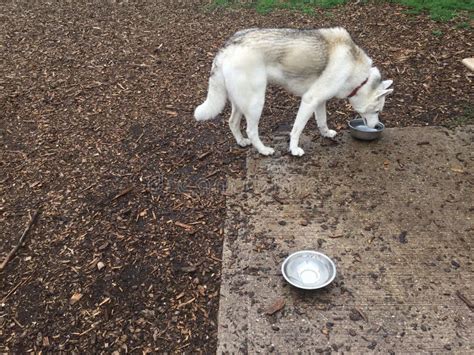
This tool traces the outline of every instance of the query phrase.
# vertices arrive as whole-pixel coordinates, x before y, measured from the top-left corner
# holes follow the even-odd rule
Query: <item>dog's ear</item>
[[[383,89],[387,89],[393,84],[393,80],[385,80],[382,82],[383,88]]]
[[[384,90],[377,94],[376,99],[378,99],[390,94],[393,92],[393,89],[387,89],[389,90]]]

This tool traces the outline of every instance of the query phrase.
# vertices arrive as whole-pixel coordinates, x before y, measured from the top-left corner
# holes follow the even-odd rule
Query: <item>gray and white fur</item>
[[[383,109],[385,97],[394,90],[389,88],[392,83],[391,79],[382,81],[379,70],[372,66],[372,61],[361,48],[355,44],[346,30],[341,28],[313,30],[275,29],[248,29],[238,32],[232,36],[218,53],[213,61],[207,97],[204,103],[197,107],[194,114],[197,121],[206,120],[216,117],[223,109],[228,99],[232,105],[232,111],[229,121],[230,128],[238,144],[243,147],[252,144],[262,155],[270,155],[274,153],[273,149],[264,145],[259,136],[258,126],[264,104],[266,87],[270,83],[281,86],[302,99],[290,136],[290,152],[297,157],[305,153],[298,145],[300,136],[310,117],[314,112],[320,132],[323,136],[333,138],[337,133],[327,127],[326,102],[332,98],[349,98],[350,105],[366,120],[368,126],[373,127],[378,123],[378,114]],[[244,137],[240,129],[242,115],[246,118],[248,139]]]

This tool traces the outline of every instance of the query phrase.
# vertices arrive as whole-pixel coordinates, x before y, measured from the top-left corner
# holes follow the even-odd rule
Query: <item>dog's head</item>
[[[378,115],[383,109],[385,101],[385,97],[389,94],[393,92],[393,89],[389,89],[393,82],[392,80],[381,80],[381,74],[376,67],[371,68],[368,80],[357,92],[354,96],[350,98],[350,102],[355,111],[359,113],[369,127],[375,127],[379,121]]]

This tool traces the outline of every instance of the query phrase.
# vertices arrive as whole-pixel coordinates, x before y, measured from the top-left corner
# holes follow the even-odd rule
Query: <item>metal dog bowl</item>
[[[282,273],[287,282],[296,287],[309,290],[317,289],[325,287],[333,281],[336,275],[336,267],[333,261],[327,256],[319,252],[308,250],[295,252],[286,258],[282,265]]]
[[[368,141],[377,139],[381,136],[384,129],[384,124],[380,122],[373,128],[367,126],[362,118],[357,118],[350,121],[348,125],[349,127],[350,133],[354,138]]]

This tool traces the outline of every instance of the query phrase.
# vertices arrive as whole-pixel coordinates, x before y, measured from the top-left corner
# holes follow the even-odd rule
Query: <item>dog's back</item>
[[[289,64],[297,58],[301,61],[305,61],[307,67],[314,65],[319,68],[326,64],[331,51],[338,46],[344,46],[351,49],[354,55],[361,59],[367,55],[354,43],[350,35],[344,28],[337,27],[324,29],[308,30],[284,29],[258,29],[258,28],[243,30],[234,34],[226,43],[223,50],[237,46],[240,47],[250,48],[260,52],[268,64]]]
[[[349,63],[361,64],[368,67],[372,64],[366,53],[355,44],[347,31],[342,28],[335,28],[311,30],[281,29],[255,29],[239,31],[227,41],[220,54],[222,61],[240,61],[253,60],[255,55],[264,63],[269,75],[269,81],[282,85],[296,94],[301,94],[300,86],[307,87],[303,82],[312,82],[317,79],[326,68],[336,50],[346,48]]]

